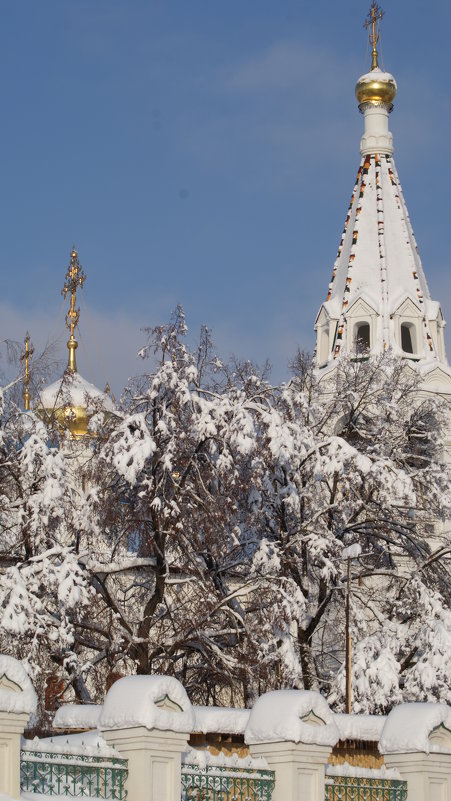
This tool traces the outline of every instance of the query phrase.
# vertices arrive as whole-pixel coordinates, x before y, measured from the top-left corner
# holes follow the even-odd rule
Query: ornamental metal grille
[[[271,801],[275,780],[275,775],[273,771],[217,766],[207,766],[202,768],[194,764],[183,764],[181,778],[182,790],[182,801]]]
[[[51,796],[81,797],[125,801],[127,794],[125,784],[128,773],[127,759],[36,751],[25,749],[21,751],[21,790]]]
[[[350,777],[334,776],[326,779],[325,794],[325,801],[407,801],[407,781],[365,777]]]

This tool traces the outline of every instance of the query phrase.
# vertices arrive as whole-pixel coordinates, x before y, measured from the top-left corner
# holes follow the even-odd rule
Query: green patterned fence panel
[[[378,778],[362,777],[334,776],[326,778],[325,801],[407,801],[407,781]]]
[[[21,751],[21,790],[33,793],[60,796],[92,798],[125,801],[127,794],[125,785],[128,772],[126,759],[76,754],[36,751],[25,749]]]
[[[251,768],[226,767],[209,765],[203,768],[193,764],[183,764],[181,778],[182,788],[182,801],[271,801],[275,780],[274,772],[269,770],[255,770]]]

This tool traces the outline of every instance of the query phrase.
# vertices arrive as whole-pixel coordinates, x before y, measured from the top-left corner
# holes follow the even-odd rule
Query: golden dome
[[[368,73],[360,77],[357,83],[355,93],[359,104],[369,103],[375,105],[383,104],[391,107],[396,94],[397,88],[396,82],[393,76],[389,73],[381,71],[378,67]]]
[[[41,391],[37,410],[43,419],[51,424],[55,423],[60,430],[68,430],[72,440],[80,440],[88,435],[93,436],[89,431],[89,423],[93,415],[100,412],[104,417],[114,410],[114,406],[110,397],[88,382],[77,373],[67,369],[62,378]]]

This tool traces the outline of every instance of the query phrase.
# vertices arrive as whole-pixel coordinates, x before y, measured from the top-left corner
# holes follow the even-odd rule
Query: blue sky
[[[0,336],[21,339],[28,327],[37,348],[43,347],[56,328],[64,343],[60,292],[73,242],[87,275],[80,326],[84,344],[79,347],[79,371],[101,386],[108,377],[117,393],[128,377],[143,368],[135,353],[144,340],[140,328],[165,321],[177,303],[183,304],[192,338],[202,323],[209,324],[220,354],[273,362],[275,381],[288,377],[287,363],[297,347],[313,348],[313,320],[325,295],[358,165],[362,122],[354,96],[355,81],[370,65],[363,22],[370,3],[358,0],[341,3],[255,0],[19,0],[1,3],[0,50],[1,145]],[[449,45],[451,6],[448,0],[432,0],[428,3],[386,0],[382,36],[383,65],[397,77],[398,93],[390,123],[395,139],[395,158],[431,291],[451,321],[450,236],[450,157],[451,111]]]

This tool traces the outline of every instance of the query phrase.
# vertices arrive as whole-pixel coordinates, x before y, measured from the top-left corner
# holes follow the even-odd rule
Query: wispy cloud
[[[342,85],[341,71],[337,71],[336,62],[331,52],[301,40],[275,42],[264,51],[253,58],[230,69],[225,74],[225,85],[229,90],[244,92],[274,91],[278,93],[282,91],[301,91],[309,95],[314,95],[336,97],[338,88]]]

